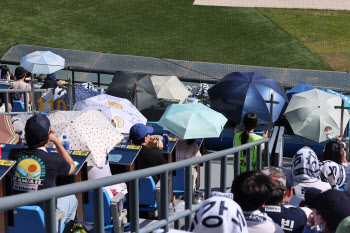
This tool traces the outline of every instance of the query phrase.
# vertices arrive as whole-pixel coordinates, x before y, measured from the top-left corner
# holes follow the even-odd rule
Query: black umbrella
[[[158,101],[157,96],[149,74],[138,74],[128,73],[119,71],[115,73],[115,74],[111,83],[105,93],[120,98],[125,98],[131,101],[135,105],[138,110],[142,110],[150,107],[156,105]]]

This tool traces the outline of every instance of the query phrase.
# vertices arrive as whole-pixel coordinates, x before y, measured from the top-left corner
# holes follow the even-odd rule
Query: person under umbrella
[[[267,137],[268,131],[263,131],[263,136],[257,135],[254,133],[254,129],[257,128],[258,124],[258,118],[256,114],[254,113],[247,113],[244,117],[243,122],[244,128],[245,126],[245,131],[235,134],[234,138],[234,142],[233,145],[235,146],[239,146],[244,144],[262,139]],[[240,154],[240,171],[245,173],[246,169],[246,155],[247,157],[246,151],[241,151]],[[257,170],[257,148],[255,145],[252,149],[252,159],[251,157],[252,164],[252,168],[253,170]],[[263,152],[263,149],[264,145],[263,144],[261,148]]]

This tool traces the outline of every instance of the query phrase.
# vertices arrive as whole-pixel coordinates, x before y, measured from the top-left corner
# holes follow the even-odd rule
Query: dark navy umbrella
[[[293,88],[286,92],[286,94],[289,101],[295,93],[296,94],[310,90],[317,88],[318,89],[327,92],[327,89],[313,86],[313,85],[301,82],[298,83],[298,84],[293,87]]]
[[[88,89],[80,86],[77,86],[72,88],[72,109],[77,101],[84,100],[91,97],[98,95],[102,94],[101,93],[94,91]],[[69,99],[68,92],[67,92],[59,98],[55,100],[54,99],[53,105],[55,110],[57,110],[58,105],[58,101],[64,101],[66,106],[66,110],[69,110]],[[62,111],[62,106],[61,109]]]
[[[209,89],[210,103],[211,108],[223,114],[228,118],[238,123],[242,122],[244,115],[250,112],[257,114],[259,124],[267,124],[270,120],[270,103],[266,103],[271,97],[272,92],[274,96],[274,101],[278,101],[278,104],[273,104],[273,114],[272,118],[273,122],[276,121],[280,114],[287,99],[284,88],[276,81],[268,78],[256,72],[244,73],[234,72],[227,75],[211,88]]]

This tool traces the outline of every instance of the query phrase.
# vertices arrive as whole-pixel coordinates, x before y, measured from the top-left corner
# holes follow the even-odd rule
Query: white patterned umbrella
[[[146,124],[147,120],[139,111],[129,100],[105,94],[101,94],[81,101],[77,101],[75,105],[74,110],[83,111],[94,109],[101,110],[106,116],[110,122],[113,118],[120,133],[129,133],[131,127],[135,124],[139,123]]]
[[[97,110],[90,110],[88,111],[57,111],[51,112],[48,116],[51,123],[51,127],[56,133],[61,141],[64,135],[67,135],[70,145],[70,149],[77,150],[90,151],[91,155],[87,160],[89,164],[100,167],[105,159],[108,152],[124,138],[119,132],[110,122],[103,113]]]

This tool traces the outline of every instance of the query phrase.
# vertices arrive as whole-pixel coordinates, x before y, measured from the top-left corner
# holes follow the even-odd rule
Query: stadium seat
[[[152,211],[157,209],[156,192],[156,186],[152,177],[150,176],[140,179],[139,198],[139,210],[142,211]]]
[[[14,226],[9,226],[8,228],[10,233],[36,232],[37,233],[45,233],[44,213],[42,209],[38,206],[24,206],[14,209]],[[64,228],[65,225],[60,226],[60,221],[64,216],[64,212],[62,211],[57,211],[56,214],[56,220],[59,224],[59,231],[57,232],[63,232]]]
[[[13,100],[13,103],[12,112],[24,112],[24,104],[19,100]]]
[[[123,210],[122,202],[124,198],[124,194],[120,193],[119,193],[111,199],[109,195],[105,189],[103,189],[103,199],[104,219],[105,229],[107,230],[113,228],[114,228],[114,232],[117,233],[124,232],[124,223],[126,222],[125,217],[126,219],[126,210]],[[89,204],[84,204],[85,214],[85,221],[93,223],[94,221],[93,198],[93,190],[90,190],[88,194],[89,196]],[[116,216],[115,218],[112,216]]]
[[[181,169],[176,170],[176,174],[177,175],[173,176],[173,195],[176,196],[184,196],[185,190],[185,177],[184,172],[185,174],[185,168],[181,168]]]

